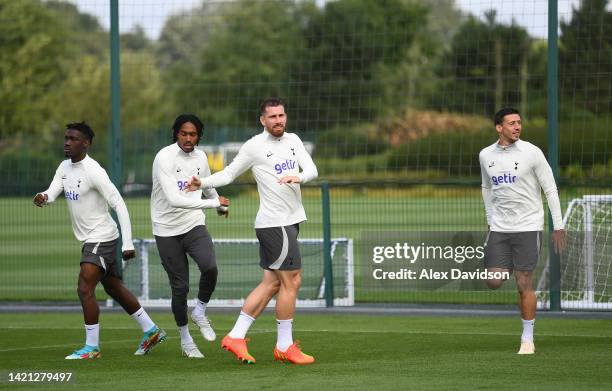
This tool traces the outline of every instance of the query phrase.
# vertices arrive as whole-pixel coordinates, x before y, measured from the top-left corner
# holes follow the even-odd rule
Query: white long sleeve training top
[[[536,146],[526,141],[518,140],[509,146],[501,146],[497,142],[481,150],[479,156],[482,178],[482,191],[488,223],[492,232],[516,232],[541,231],[544,227],[544,213],[540,188],[544,191],[553,220],[554,230],[563,229],[562,213],[557,189],[552,171],[542,151]]]
[[[154,159],[152,173],[153,186],[151,196],[151,217],[154,235],[164,237],[180,235],[189,231],[196,226],[205,224],[205,215],[202,209],[207,208],[215,208],[220,206],[219,197],[215,189],[185,193],[184,190],[192,176],[203,177],[211,175],[206,154],[198,148],[187,154],[175,143],[160,150]]]
[[[98,162],[87,155],[84,159],[75,163],[68,159],[61,162],[49,187],[43,194],[47,194],[48,198],[47,203],[53,203],[59,195],[63,193],[67,202],[75,237],[83,243],[102,242],[112,241],[120,236],[117,226],[108,211],[108,204],[116,211],[122,234],[122,251],[133,250],[132,233],[129,215],[126,205],[119,192]]]
[[[298,176],[302,184],[314,179],[318,176],[317,169],[311,157],[306,150],[300,138],[295,134],[286,132],[280,137],[273,137],[265,128],[264,131],[245,142],[232,162],[224,169],[206,178],[202,178],[202,188],[220,187],[228,184],[251,167],[257,185],[260,201],[259,209],[255,221],[255,228],[264,228],[290,225],[307,220],[301,197],[300,184],[278,184],[279,180],[287,175]]]

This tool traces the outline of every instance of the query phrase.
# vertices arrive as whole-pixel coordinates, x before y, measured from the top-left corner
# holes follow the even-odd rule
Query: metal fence
[[[612,134],[610,128],[612,92],[612,14],[608,0],[559,1],[533,0],[502,2],[417,0],[259,1],[174,2],[130,1],[47,2],[26,0],[0,7],[0,17],[10,28],[2,35],[0,84],[0,207],[2,218],[0,224],[0,300],[73,300],[80,247],[73,237],[64,203],[39,211],[30,204],[34,193],[45,189],[62,157],[63,123],[86,119],[97,131],[91,154],[105,166],[126,197],[136,238],[152,238],[148,201],[152,161],[158,149],[170,143],[172,119],[181,112],[195,112],[206,122],[202,146],[207,148],[214,171],[228,164],[237,144],[260,131],[257,108],[260,99],[273,94],[285,98],[290,128],[311,144],[320,175],[318,182],[304,187],[304,201],[309,219],[299,235],[304,238],[324,238],[324,220],[320,184],[330,184],[330,236],[354,240],[355,301],[372,303],[399,302],[515,303],[513,283],[494,293],[477,284],[416,287],[408,281],[387,283],[374,279],[370,240],[382,232],[399,239],[427,232],[450,233],[471,232],[475,238],[487,229],[480,191],[478,151],[497,139],[490,117],[501,106],[515,106],[522,112],[525,139],[541,146],[558,176],[562,208],[587,195],[612,195]],[[232,198],[232,217],[226,221],[209,215],[208,224],[214,238],[254,238],[252,226],[258,203],[251,177],[246,175],[234,186],[219,190]],[[573,278],[586,256],[584,241],[576,240],[550,283],[543,284],[542,305],[559,309],[562,298],[558,291],[583,289],[589,281],[577,288]],[[609,303],[612,263],[609,238],[612,219],[606,203],[600,204],[597,237],[605,245],[594,256],[598,284],[592,300]],[[536,275],[547,280],[548,249],[544,249]],[[577,223],[570,228],[581,238],[588,229]]]

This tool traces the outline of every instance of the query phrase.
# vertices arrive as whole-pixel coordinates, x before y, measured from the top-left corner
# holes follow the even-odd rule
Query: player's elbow
[[[169,205],[173,208],[182,208],[186,205],[185,204],[175,197],[169,197],[171,198],[167,198]]]
[[[312,180],[316,179],[318,176],[318,171],[316,167],[317,166],[313,166],[312,172],[311,179]]]
[[[550,188],[544,191],[546,197],[548,198],[558,196],[558,191],[556,187],[552,188]]]

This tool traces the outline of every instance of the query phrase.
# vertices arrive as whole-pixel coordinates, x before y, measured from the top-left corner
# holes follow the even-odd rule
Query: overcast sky
[[[544,38],[547,34],[547,12],[548,0],[455,0],[458,7],[462,10],[481,17],[489,9],[497,10],[498,18],[501,22],[510,24],[513,19],[518,24],[526,27],[532,36]],[[148,36],[154,39],[158,38],[165,21],[168,16],[191,8],[200,4],[203,0],[119,0],[120,14],[120,28],[122,32],[130,31],[136,24],[142,26]],[[110,23],[109,0],[68,0],[71,2],[77,4],[80,10],[97,16],[102,24],[107,28]],[[578,4],[579,0],[558,0],[560,18],[567,19],[571,14],[571,7]],[[318,3],[324,3],[326,0],[317,0]]]

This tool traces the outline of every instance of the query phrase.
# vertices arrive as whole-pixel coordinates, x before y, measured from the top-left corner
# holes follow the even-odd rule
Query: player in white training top
[[[552,240],[556,252],[561,252],[565,244],[565,235],[559,198],[552,171],[541,150],[536,146],[520,139],[522,124],[519,112],[511,108],[503,108],[495,114],[494,122],[499,138],[495,143],[483,149],[479,155],[482,178],[482,192],[489,230],[485,244],[485,266],[489,272],[514,272],[520,299],[519,304],[523,326],[519,354],[533,354],[535,350],[533,339],[533,332],[536,310],[536,298],[533,285],[533,272],[537,263],[541,247],[542,232],[544,227],[544,212],[541,195],[543,189],[552,216],[554,229]],[[500,279],[492,279],[486,282],[490,289],[498,289],[505,280]]]
[[[119,232],[116,224],[108,212],[108,204],[116,211],[122,234],[122,258],[128,260],[135,256],[128,210],[120,194],[109,178],[105,170],[86,153],[94,138],[94,132],[85,122],[67,124],[64,140],[64,154],[69,158],[60,164],[49,188],[43,192],[36,195],[33,201],[36,206],[41,207],[54,202],[61,193],[66,199],[74,233],[77,239],[83,243],[77,292],[83,309],[86,333],[86,342],[84,347],[73,352],[65,359],[87,359],[100,357],[99,340],[99,308],[95,295],[95,288],[100,281],[107,294],[119,303],[140,325],[144,334],[135,355],[146,355],[151,348],[166,338],[166,333],[156,326],[134,296],[121,282],[121,263],[116,257],[119,240]]]
[[[205,189],[227,185],[250,167],[256,180],[260,199],[259,209],[255,221],[256,234],[260,244],[260,266],[264,269],[261,282],[248,296],[235,326],[222,341],[222,347],[232,352],[243,362],[254,363],[255,359],[248,353],[245,336],[252,323],[261,313],[272,297],[276,296],[277,343],[273,351],[275,359],[300,364],[311,364],[315,358],[303,353],[293,340],[292,329],[296,300],[301,281],[301,258],[297,239],[300,223],[307,219],[301,200],[300,184],[317,178],[317,169],[299,137],[295,134],[285,132],[287,118],[282,100],[270,98],[263,101],[260,107],[260,121],[264,128],[263,132],[253,137],[244,144],[230,165],[223,170],[205,178],[194,177],[190,182],[188,190]]]
[[[214,189],[193,192],[188,194],[183,191],[187,185],[189,179],[194,175],[209,176],[210,172],[206,153],[196,148],[203,135],[203,125],[200,119],[192,114],[180,114],[173,123],[173,143],[161,149],[157,154],[153,163],[151,205],[151,216],[156,244],[165,270],[168,276],[172,294],[172,311],[180,333],[182,354],[190,358],[204,358],[188,331],[187,304],[187,297],[189,290],[189,269],[187,253],[198,266],[200,276],[196,304],[191,316],[192,321],[200,328],[200,332],[207,341],[214,341],[217,337],[206,314],[206,307],[216,286],[218,272],[212,239],[205,225],[204,208],[219,208],[218,213],[227,217],[229,201],[226,197],[220,197]]]

